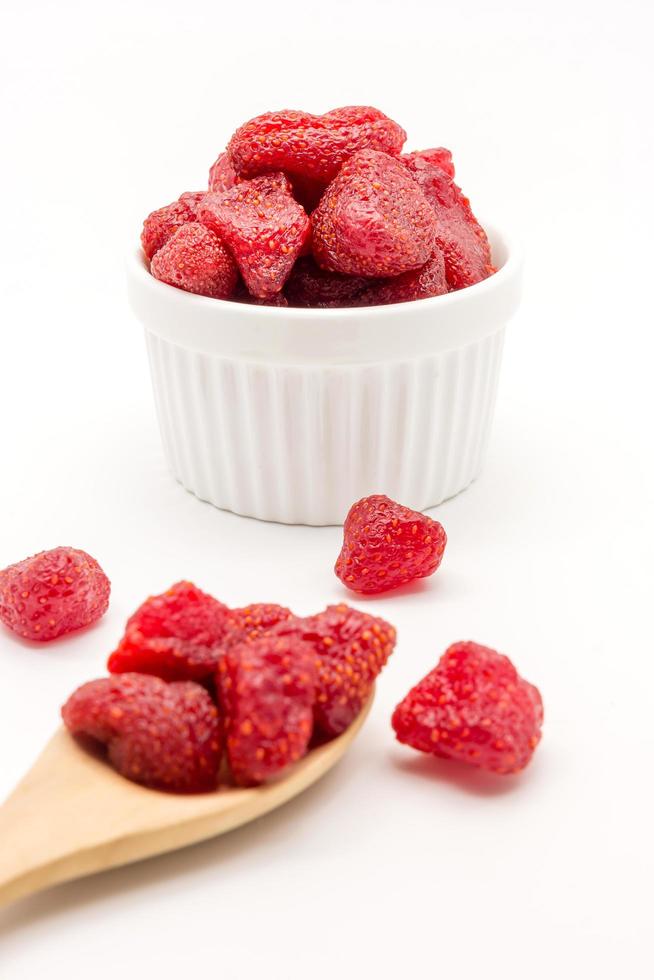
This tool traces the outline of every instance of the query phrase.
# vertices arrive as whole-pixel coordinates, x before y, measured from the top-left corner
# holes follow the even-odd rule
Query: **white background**
[[[0,567],[58,543],[80,546],[99,558],[113,581],[113,604],[101,625],[86,634],[40,649],[0,633],[0,794],[11,790],[57,724],[59,705],[79,682],[99,674],[127,616],[144,596],[186,576],[232,605],[259,599],[282,602],[305,614],[346,596],[331,571],[341,531],[263,525],[201,505],[173,481],[162,459],[140,329],[125,305],[122,259],[148,211],[204,184],[209,166],[238,123],[269,108],[296,107],[319,112],[341,104],[373,103],[404,124],[412,147],[451,146],[461,183],[477,209],[524,239],[528,260],[524,304],[508,335],[495,428],[485,472],[467,492],[437,509],[450,541],[437,577],[401,595],[358,604],[395,622],[401,639],[365,729],[340,767],[306,795],[254,825],[194,848],[53,890],[0,914],[0,974],[10,979],[208,976],[229,980],[380,977],[651,977],[652,784],[654,737],[652,618],[652,258],[651,31],[647,0],[431,3],[416,0],[314,3],[113,0],[107,4],[4,1],[1,30],[0,258],[2,326],[0,354]],[[533,765],[519,778],[494,778],[423,758],[394,743],[388,720],[393,706],[452,640],[471,637],[508,653],[544,696],[547,726]]]

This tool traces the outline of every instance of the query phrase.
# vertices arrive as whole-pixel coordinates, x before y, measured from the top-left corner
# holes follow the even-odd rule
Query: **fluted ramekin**
[[[145,328],[156,406],[165,452],[173,472],[185,488],[218,507],[263,520],[312,525],[340,524],[354,500],[373,492],[384,493],[415,509],[424,510],[460,492],[479,474],[489,439],[506,325],[518,306],[520,293],[520,261],[504,235],[492,230],[490,236],[498,272],[479,284],[439,297],[389,306],[331,310],[292,309],[246,305],[189,294],[153,279],[140,249],[128,257],[128,282],[131,305]]]

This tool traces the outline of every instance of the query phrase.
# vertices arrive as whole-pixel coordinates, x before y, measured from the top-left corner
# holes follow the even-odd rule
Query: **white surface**
[[[519,301],[521,260],[504,238],[489,229],[497,273],[473,287],[428,300],[362,310],[275,310],[195,296],[153,279],[140,251],[127,259],[130,304],[144,326],[160,429],[170,467],[181,484],[202,499],[239,515],[286,523],[320,526],[341,524],[353,502],[378,491],[421,511],[454,496],[478,477],[486,452],[496,398],[506,324]]]
[[[142,213],[200,184],[225,139],[240,120],[285,103],[319,110],[346,103],[372,101],[403,122],[415,147],[443,143],[454,150],[460,179],[479,211],[497,215],[523,239],[529,256],[524,306],[508,333],[495,428],[485,473],[467,492],[437,510],[451,539],[441,571],[420,590],[362,604],[397,624],[401,643],[381,682],[371,718],[350,756],[323,783],[279,813],[221,840],[48,893],[0,915],[1,974],[12,980],[190,976],[195,969],[231,980],[434,976],[518,978],[651,976],[652,762],[654,743],[652,628],[651,243],[650,27],[646,2],[471,3],[464,5],[361,3],[353,14],[349,4],[236,7],[233,13],[216,3],[14,3],[3,6],[0,275],[2,279],[0,565],[59,542],[85,547],[101,560],[115,583],[111,611],[95,631],[42,650],[0,637],[0,791],[9,791],[55,725],[58,706],[77,682],[98,673],[129,612],[145,594],[186,575],[229,602],[263,599],[287,602],[303,613],[344,595],[331,571],[340,531],[263,525],[216,511],[184,492],[167,474],[156,428],[141,329],[127,312],[122,271],[124,248]],[[545,695],[545,736],[531,769],[514,781],[463,774],[394,745],[388,721],[392,707],[452,639],[471,637],[505,650]]]

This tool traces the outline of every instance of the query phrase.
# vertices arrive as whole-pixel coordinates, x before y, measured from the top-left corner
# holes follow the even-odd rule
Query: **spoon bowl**
[[[241,826],[286,803],[317,781],[339,761],[361,729],[373,701],[373,694],[356,719],[342,735],[314,749],[285,774],[261,786],[246,789],[226,787],[208,794],[176,795],[148,789],[130,781],[115,772],[103,759],[85,750],[63,727],[56,732],[37,760],[0,809],[0,839],[3,843],[0,864],[0,907],[61,882],[77,878],[193,844]]]

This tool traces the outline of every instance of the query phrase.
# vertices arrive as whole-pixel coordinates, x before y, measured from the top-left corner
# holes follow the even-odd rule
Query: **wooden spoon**
[[[106,762],[85,750],[61,727],[26,775],[0,809],[0,907],[50,886],[178,848],[222,834],[279,807],[313,784],[339,761],[359,731],[372,704],[372,695],[358,717],[341,736],[311,751],[284,776],[259,787],[247,789],[226,788],[209,794],[175,795],[144,788],[117,774]]]

